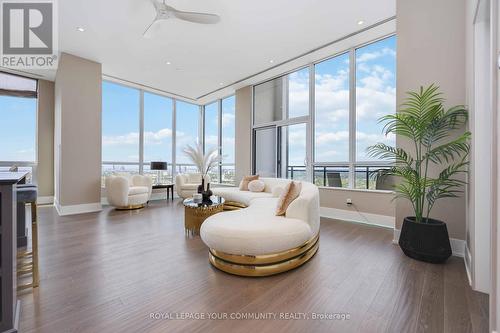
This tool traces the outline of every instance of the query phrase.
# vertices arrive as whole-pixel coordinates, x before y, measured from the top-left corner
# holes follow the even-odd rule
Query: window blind
[[[16,75],[0,72],[0,95],[7,96],[21,97],[30,98],[37,98],[37,80]]]

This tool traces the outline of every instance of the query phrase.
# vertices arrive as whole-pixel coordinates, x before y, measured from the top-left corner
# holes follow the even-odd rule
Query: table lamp
[[[157,180],[156,184],[160,184],[161,174],[162,171],[166,171],[167,169],[167,162],[164,162],[157,161],[153,162],[150,162],[150,170],[156,170],[157,172]]]

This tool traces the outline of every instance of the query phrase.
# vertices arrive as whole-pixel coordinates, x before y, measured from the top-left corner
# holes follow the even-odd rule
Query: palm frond
[[[463,159],[460,162],[450,165],[443,170],[436,179],[428,179],[429,187],[426,194],[426,198],[428,205],[428,210],[429,212],[438,199],[449,197],[456,197],[463,192],[463,187],[467,182],[456,177],[467,172],[467,167],[469,163]]]
[[[198,170],[203,177],[209,173],[211,169],[215,167],[219,162],[221,158],[218,153],[217,148],[210,149],[207,153],[204,153],[202,144],[197,144],[195,147],[188,145],[184,148],[184,152],[189,159],[191,160]]]
[[[367,148],[367,152],[368,156],[379,159],[388,160],[392,161],[397,164],[402,164],[410,166],[412,165],[414,161],[412,157],[405,151],[401,148],[392,147],[383,143],[379,143],[374,145]]]
[[[442,108],[433,120],[429,123],[427,132],[424,136],[422,141],[425,145],[429,147],[435,142],[437,142],[449,136],[451,130],[457,129],[463,127],[467,121],[468,117],[467,111],[464,106],[460,105],[451,108],[446,111]]]
[[[465,182],[458,175],[467,172],[467,159],[470,149],[470,139],[471,135],[468,131],[454,139],[446,141],[450,136],[452,131],[463,127],[468,117],[468,112],[465,106],[457,105],[446,110],[443,105],[445,101],[437,85],[433,84],[427,87],[422,87],[417,91],[407,93],[407,97],[396,114],[387,115],[380,118],[379,122],[384,123],[383,134],[392,134],[409,139],[414,145],[414,149],[410,152],[399,147],[393,147],[382,143],[378,143],[367,148],[368,156],[379,159],[388,160],[393,164],[392,168],[375,171],[372,176],[379,177],[391,175],[397,177],[398,181],[394,188],[396,198],[401,198],[409,200],[413,207],[418,222],[424,221],[424,208],[427,204],[427,216],[437,200],[448,197],[456,197],[463,189]],[[444,167],[437,178],[428,177],[429,164],[453,163],[456,158],[461,158],[458,162]]]
[[[449,142],[443,144],[432,149],[428,151],[424,157],[435,163],[443,163],[444,161],[448,162],[452,161],[455,157],[459,157],[463,154],[467,155],[470,150],[470,142],[471,132],[466,132],[455,139]]]

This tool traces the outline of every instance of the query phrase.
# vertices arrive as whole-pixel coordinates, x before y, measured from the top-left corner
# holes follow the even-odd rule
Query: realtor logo
[[[2,45],[1,50],[1,66],[13,68],[33,69],[46,68],[55,68],[57,63],[57,34],[56,5],[55,0],[49,0],[39,1],[35,0],[27,1],[0,0],[2,21],[1,28]]]

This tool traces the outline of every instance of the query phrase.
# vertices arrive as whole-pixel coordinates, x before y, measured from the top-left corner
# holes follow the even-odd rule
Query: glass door
[[[277,177],[278,166],[277,165],[277,149],[278,151],[277,142],[277,126],[270,126],[268,127],[259,128],[254,130],[254,174],[258,174],[262,177]]]
[[[308,180],[308,174],[307,141],[307,123],[298,123],[296,124],[280,126],[278,128],[279,151],[278,154],[278,163],[279,177],[304,181]]]

